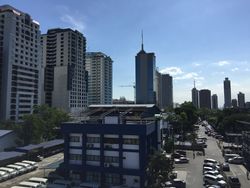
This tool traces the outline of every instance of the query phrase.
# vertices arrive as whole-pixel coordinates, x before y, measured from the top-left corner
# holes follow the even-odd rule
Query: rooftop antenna
[[[143,31],[142,29],[141,34],[142,43],[141,46],[142,50],[144,50],[143,41]]]

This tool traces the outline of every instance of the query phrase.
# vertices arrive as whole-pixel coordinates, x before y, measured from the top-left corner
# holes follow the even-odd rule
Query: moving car
[[[244,162],[244,158],[242,157],[236,157],[229,159],[228,162],[234,164],[243,164]]]
[[[240,182],[238,178],[233,176],[229,176],[228,178],[228,182],[231,188],[240,188],[241,186]]]

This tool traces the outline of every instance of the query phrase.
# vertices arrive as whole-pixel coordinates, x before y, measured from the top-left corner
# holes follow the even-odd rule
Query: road
[[[28,180],[29,178],[34,177],[45,177],[47,176],[49,172],[56,170],[54,169],[46,169],[46,170],[43,168],[50,164],[58,161],[62,159],[63,159],[63,154],[61,153],[58,154],[54,155],[44,159],[40,162],[38,164],[38,169],[34,171],[24,174],[20,176],[18,176],[12,179],[10,179],[4,182],[0,183],[0,188],[8,188],[15,185],[19,184],[22,181]]]
[[[224,157],[223,159],[222,153],[219,147],[218,147],[216,139],[212,137],[208,137],[204,132],[205,132],[205,128],[204,127],[200,127],[198,134],[203,137],[207,137],[207,147],[205,150],[205,156],[195,156],[194,160],[193,158],[193,153],[194,152],[190,151],[187,152],[187,156],[190,160],[191,161],[187,164],[179,164],[175,166],[175,170],[180,171],[186,171],[187,173],[186,182],[187,188],[199,188],[204,187],[203,184],[203,174],[202,172],[203,162],[205,158],[212,158],[222,163],[224,162]],[[241,187],[244,188],[249,188],[250,186],[250,180],[247,180],[246,175],[246,170],[244,166],[242,165],[236,165],[230,164],[230,168],[233,174],[238,177],[241,183]]]

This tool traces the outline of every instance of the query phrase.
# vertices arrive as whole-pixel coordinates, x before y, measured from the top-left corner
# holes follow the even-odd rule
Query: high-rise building
[[[241,92],[239,92],[238,95],[238,102],[239,108],[245,108],[245,94]]]
[[[34,105],[40,104],[41,98],[42,72],[41,50],[40,41],[40,27],[38,22],[32,19],[30,15],[14,8],[8,5],[0,6],[0,105],[0,119],[5,120],[9,119],[15,121],[19,121],[23,115],[32,113]]]
[[[237,108],[238,106],[238,104],[237,99],[232,99],[232,106],[233,108]]]
[[[88,105],[95,104],[112,104],[112,66],[113,62],[111,58],[103,53],[99,52],[90,52],[86,53],[86,71],[88,71]]]
[[[231,87],[230,80],[226,77],[224,81],[224,108],[230,108],[231,106]]]
[[[218,109],[218,98],[217,94],[213,94],[212,97],[212,109]]]
[[[193,105],[197,108],[199,108],[199,90],[196,89],[195,84],[195,80],[194,82],[194,87],[191,92],[192,94],[192,101]]]
[[[41,38],[41,43],[43,47],[43,61],[46,66],[45,69],[44,99],[44,103],[54,107],[60,108],[66,111],[76,115],[87,107],[87,75],[85,69],[85,60],[86,44],[86,40],[82,33],[75,31],[71,29],[63,29],[57,28],[48,30],[47,34],[43,34]]]
[[[135,65],[136,83],[135,87],[136,91],[136,104],[154,104],[156,96],[155,95],[154,85],[155,75],[155,54],[153,53],[146,53],[143,48],[143,41],[142,44],[140,52],[136,55],[135,60]]]
[[[200,107],[201,108],[206,108],[211,109],[211,91],[207,89],[203,89],[199,91]]]
[[[171,76],[168,74],[161,74],[160,72],[156,71],[156,82],[154,83],[156,88],[155,87],[156,95],[156,102],[160,109],[164,109],[168,107],[173,107],[173,85],[172,76]]]
[[[250,102],[246,102],[245,105],[246,108],[249,109],[250,109]]]

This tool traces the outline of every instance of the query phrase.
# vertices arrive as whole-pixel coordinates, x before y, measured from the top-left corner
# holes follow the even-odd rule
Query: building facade
[[[41,89],[43,77],[41,56],[40,35],[40,27],[38,22],[32,19],[30,15],[14,8],[8,5],[0,6],[0,105],[0,120],[8,120],[19,121],[23,115],[33,113],[33,106],[41,103]]]
[[[45,66],[45,72],[43,100],[44,103],[50,106],[60,108],[68,112],[73,114],[77,114],[87,107],[87,75],[85,69],[85,60],[86,44],[86,40],[82,33],[75,31],[71,29],[63,29],[57,28],[48,30],[47,34],[43,34],[41,38],[41,42],[43,49],[43,62]]]
[[[135,90],[136,96],[135,98],[136,104],[155,104],[156,99],[155,92],[155,88],[154,84],[155,80],[155,54],[153,53],[146,53],[143,48],[143,44],[142,43],[142,48],[140,52],[136,55],[135,60],[135,69],[136,81]]]
[[[250,157],[249,159],[250,153],[250,131],[243,131],[242,134],[242,142],[243,140],[242,147],[242,152],[246,165],[247,170],[249,171],[250,169]]]
[[[90,52],[86,53],[86,71],[88,71],[88,105],[95,104],[112,104],[112,66],[113,62],[111,58],[103,53],[99,52]]]
[[[237,108],[238,107],[238,103],[237,99],[232,99],[232,106],[233,108]]]
[[[245,108],[245,94],[241,92],[239,92],[237,96],[238,96],[238,104],[239,108]]]
[[[224,81],[224,108],[231,108],[231,87],[230,80],[226,77]]]
[[[212,109],[218,109],[218,98],[217,94],[213,94],[212,97]]]
[[[146,168],[148,157],[154,150],[158,150],[158,145],[160,141],[160,127],[154,119],[154,114],[161,112],[153,105],[91,105],[90,108],[88,121],[77,123],[62,123],[62,131],[65,139],[64,160],[62,167],[65,176],[74,179],[99,185],[100,187],[123,186],[139,188],[144,188],[146,185]]]
[[[171,76],[168,74],[161,74],[160,72],[156,71],[155,92],[156,90],[156,103],[160,109],[165,109],[168,107],[173,107],[173,81],[172,76]]]
[[[201,108],[206,108],[211,109],[211,91],[207,89],[203,89],[199,91],[200,107]]]

